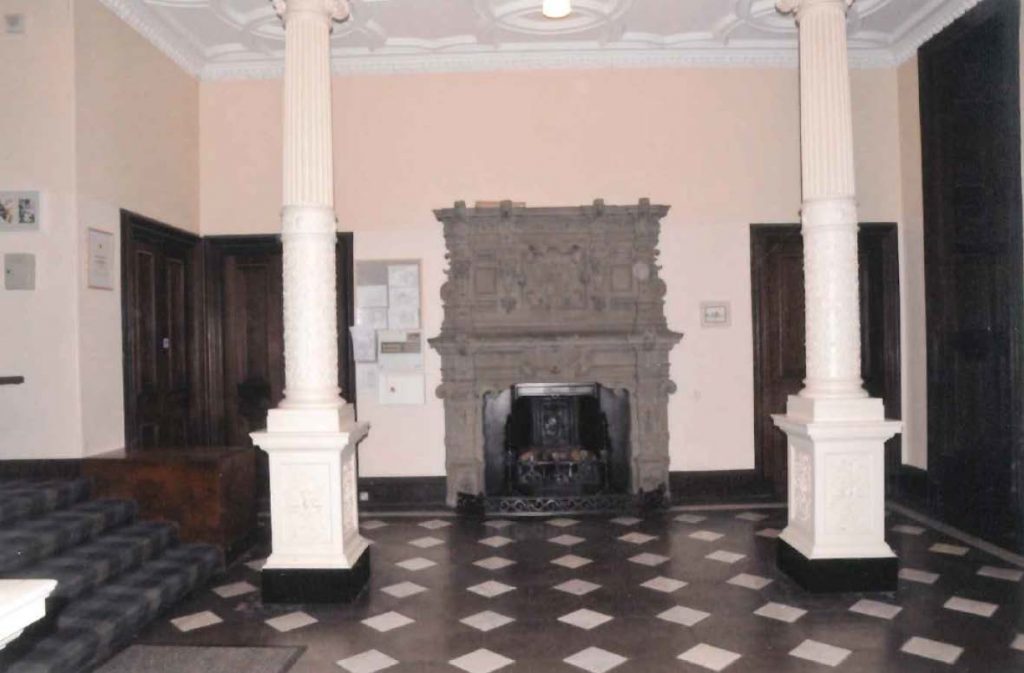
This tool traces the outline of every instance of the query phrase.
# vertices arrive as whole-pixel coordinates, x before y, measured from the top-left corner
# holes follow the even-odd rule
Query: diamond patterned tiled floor
[[[236,562],[211,591],[201,591],[139,637],[142,644],[300,646],[306,648],[288,673],[695,673],[810,673],[834,670],[847,673],[1024,672],[1024,568],[905,517],[890,514],[886,527],[888,540],[902,562],[899,590],[894,594],[809,595],[775,567],[776,533],[786,526],[785,509],[744,507],[632,516],[476,520],[439,516],[373,518],[362,523],[374,536],[370,589],[349,606],[269,606],[260,603],[259,561],[268,555],[264,545]]]

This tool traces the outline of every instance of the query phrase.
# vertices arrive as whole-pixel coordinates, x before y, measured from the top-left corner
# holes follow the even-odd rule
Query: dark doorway
[[[208,395],[208,442],[215,445],[252,446],[249,433],[266,426],[267,412],[282,400],[284,389],[284,358],[282,270],[282,249],[279,235],[217,236],[204,238],[206,295],[207,357],[209,374]],[[348,327],[353,323],[353,254],[351,233],[339,233],[336,251],[337,266],[339,379],[342,395],[348,402],[355,404],[354,368]],[[267,496],[269,475],[266,454],[256,451],[258,497]]]
[[[191,445],[201,442],[204,436],[202,346],[204,335],[201,322],[202,288],[200,239],[196,236],[130,212],[122,211],[122,306],[125,418],[125,442],[128,449]]]
[[[1024,454],[1022,447],[1021,313],[1024,296],[1022,265],[1019,67],[1019,1],[992,0],[982,3],[922,47],[919,54],[924,196],[924,226],[928,360],[928,467],[930,504],[944,520],[982,537],[1019,550],[1024,548]]]
[[[753,303],[755,414],[755,469],[761,477],[772,483],[776,495],[784,498],[787,491],[787,442],[785,434],[774,426],[770,415],[785,412],[787,397],[801,391],[805,375],[805,339],[803,243],[799,225],[753,225],[751,231],[752,297]],[[862,375],[864,386],[871,396],[884,399],[887,418],[899,418],[901,414],[898,238],[895,224],[862,224],[858,235],[860,280]],[[887,482],[895,479],[901,460],[898,435],[886,443]]]

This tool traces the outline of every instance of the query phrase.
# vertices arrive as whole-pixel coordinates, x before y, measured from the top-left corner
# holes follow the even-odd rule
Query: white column
[[[780,537],[808,559],[893,558],[893,553],[884,540],[884,442],[900,430],[900,422],[884,420],[883,400],[868,397],[861,380],[856,191],[854,171],[852,120],[846,34],[846,12],[853,0],[779,0],[778,9],[784,12],[795,12],[799,31],[802,186],[803,190],[802,222],[806,307],[806,377],[803,391],[789,398],[786,415],[774,416],[775,424],[789,435],[789,524]]]
[[[279,407],[269,411],[267,431],[252,433],[253,442],[269,454],[271,508],[272,552],[263,570],[351,569],[366,550],[368,542],[359,535],[355,457],[355,446],[368,430],[365,424],[355,424],[352,409],[339,395],[338,378],[336,271],[330,49],[331,22],[349,17],[345,0],[275,0],[274,5],[284,22],[286,35],[284,97],[282,241],[285,359],[285,398]]]

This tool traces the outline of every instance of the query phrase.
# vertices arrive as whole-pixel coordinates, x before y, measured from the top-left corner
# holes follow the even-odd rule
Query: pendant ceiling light
[[[545,17],[552,19],[564,18],[570,14],[572,10],[571,4],[571,0],[543,0],[542,8],[542,12]]]

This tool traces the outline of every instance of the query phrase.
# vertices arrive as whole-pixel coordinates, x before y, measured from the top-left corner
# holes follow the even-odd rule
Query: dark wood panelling
[[[1021,166],[1020,156],[1019,7],[1018,0],[990,0],[979,5],[919,49],[919,65],[923,160],[926,300],[928,359],[928,470],[932,510],[949,523],[997,543],[1024,550],[1024,446],[1021,361],[1024,290],[1022,259]]]
[[[361,511],[407,511],[447,509],[446,499],[446,479],[443,475],[436,477],[393,477],[359,478],[359,492],[367,494],[368,499],[360,502]]]
[[[674,471],[669,474],[672,504],[708,504],[744,502],[770,501],[775,499],[771,482],[765,479],[758,470],[727,470],[725,471],[696,471],[690,472]]]
[[[0,479],[70,479],[79,477],[81,473],[81,459],[21,459],[17,460],[0,460]]]
[[[751,246],[755,400],[755,470],[773,485],[778,497],[785,497],[787,485],[787,438],[773,423],[771,415],[785,413],[788,396],[800,392],[806,374],[803,257],[803,242],[799,225],[752,225]],[[862,374],[865,389],[873,396],[884,400],[887,418],[901,418],[898,234],[895,224],[864,223],[860,225],[858,240],[859,250]],[[886,443],[887,474],[895,475],[901,462],[899,436]]]
[[[202,252],[198,237],[126,211],[122,211],[122,306],[125,424],[125,438],[127,448],[146,448],[167,445],[202,444],[205,440],[205,367],[204,363],[205,323],[203,319]]]

